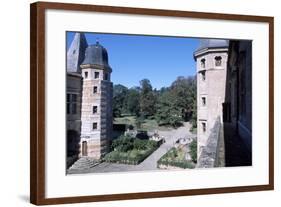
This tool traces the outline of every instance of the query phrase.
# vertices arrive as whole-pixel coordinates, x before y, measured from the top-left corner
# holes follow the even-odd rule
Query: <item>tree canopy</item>
[[[128,114],[136,116],[139,121],[145,118],[151,118],[156,119],[159,125],[169,125],[175,127],[179,126],[184,121],[189,121],[196,127],[197,112],[196,109],[196,77],[186,77],[180,76],[172,83],[170,87],[164,87],[158,90],[154,89],[149,79],[144,79],[140,81],[140,85],[136,87],[128,88],[125,86],[118,84],[113,86],[113,109],[114,117],[119,117],[123,114]]]

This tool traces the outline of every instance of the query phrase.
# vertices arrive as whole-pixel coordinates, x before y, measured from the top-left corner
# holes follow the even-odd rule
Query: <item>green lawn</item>
[[[125,115],[127,116],[119,117],[114,118],[114,124],[123,124],[130,125],[134,126],[134,129],[147,131],[160,130],[169,130],[173,129],[171,127],[159,126],[156,120],[154,119],[145,119],[141,125],[141,127],[139,128],[137,128],[136,123],[136,116],[135,116]]]

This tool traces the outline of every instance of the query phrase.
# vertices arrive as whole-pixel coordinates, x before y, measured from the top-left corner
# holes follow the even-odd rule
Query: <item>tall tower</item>
[[[197,74],[197,130],[198,152],[198,156],[199,158],[202,149],[206,144],[208,138],[217,118],[223,119],[223,109],[222,105],[225,99],[226,75],[227,66],[228,48],[228,40],[208,39],[201,39],[198,49],[194,53],[194,58],[196,62]]]
[[[109,149],[109,142],[112,136],[112,102],[113,86],[110,77],[112,70],[108,63],[108,55],[106,49],[96,41],[96,44],[87,47],[84,60],[80,66],[83,79],[82,92],[81,123],[82,121],[81,131],[80,152],[80,156],[88,156],[99,160]]]

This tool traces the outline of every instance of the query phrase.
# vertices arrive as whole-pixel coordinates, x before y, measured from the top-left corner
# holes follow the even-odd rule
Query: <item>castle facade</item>
[[[112,105],[113,85],[111,81],[111,74],[112,70],[108,62],[108,55],[107,51],[98,41],[93,45],[88,45],[86,38],[84,33],[75,33],[74,38],[67,52],[67,93],[66,97],[67,121],[67,156],[79,155],[79,157],[85,156],[90,157],[95,159],[99,159],[109,151],[109,143],[112,136]]]

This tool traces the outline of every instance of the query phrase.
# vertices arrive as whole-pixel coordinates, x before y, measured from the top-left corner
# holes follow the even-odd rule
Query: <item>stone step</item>
[[[88,165],[76,165],[69,168],[70,169],[74,169],[87,168],[91,168],[97,165],[95,164],[92,164]]]
[[[68,173],[81,171],[82,170],[86,170],[91,168],[97,165],[98,163],[99,165],[99,162],[91,158],[86,157],[82,157],[76,161],[68,170]]]

